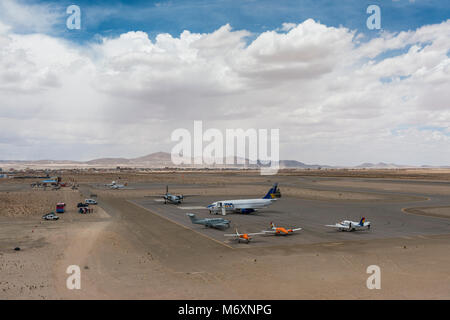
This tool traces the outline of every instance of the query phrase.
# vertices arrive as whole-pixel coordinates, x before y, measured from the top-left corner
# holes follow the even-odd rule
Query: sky
[[[231,129],[237,128],[280,129],[280,158],[330,165],[355,165],[365,162],[382,162],[415,165],[450,165],[450,5],[448,1],[393,0],[385,1],[249,1],[59,1],[1,0],[0,5],[0,159],[9,160],[67,159],[86,160],[101,157],[135,157],[159,151],[172,151],[171,133],[178,128],[192,130],[194,120],[202,120],[204,128]],[[81,29],[67,29],[67,7],[74,4],[81,9]],[[377,4],[381,11],[381,29],[369,29],[366,22],[371,14],[366,12],[367,6]]]

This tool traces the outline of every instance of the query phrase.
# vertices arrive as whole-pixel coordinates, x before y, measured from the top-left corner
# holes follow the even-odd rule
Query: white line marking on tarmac
[[[202,206],[194,206],[186,207],[188,206],[184,207],[178,206],[179,209],[187,210],[202,209],[207,209],[206,207]]]

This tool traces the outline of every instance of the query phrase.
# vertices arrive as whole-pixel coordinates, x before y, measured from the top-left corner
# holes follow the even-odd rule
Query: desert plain
[[[450,170],[424,169],[374,170],[284,170],[273,176],[261,176],[258,171],[243,170],[229,171],[212,170],[156,171],[59,172],[53,174],[80,186],[76,189],[67,187],[56,190],[29,187],[40,179],[0,179],[0,299],[450,299]],[[205,206],[216,200],[262,197],[275,181],[279,183],[282,196],[271,206],[250,214],[227,214],[233,226],[225,231],[192,225],[185,215],[193,211],[200,217],[211,217]],[[237,228],[242,232],[259,232],[272,221],[285,225],[303,227],[297,234],[286,236],[257,236],[249,243],[238,243],[223,236]],[[370,231],[341,232],[324,226],[345,219],[358,220],[363,216],[374,224]],[[381,271],[381,289],[368,289],[366,284],[368,277],[367,266],[378,265]],[[165,192],[166,184],[174,194],[190,194],[181,205],[163,204],[158,196]],[[67,289],[68,268],[71,264],[81,268],[81,289]],[[44,221],[42,215],[54,210],[56,202],[66,202],[66,210],[57,221]],[[91,214],[78,214],[76,204],[94,196],[98,203]],[[104,185],[114,180],[127,184],[122,190],[112,190]]]

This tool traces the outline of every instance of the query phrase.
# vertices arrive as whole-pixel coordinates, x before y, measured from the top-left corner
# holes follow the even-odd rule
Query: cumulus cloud
[[[280,128],[281,158],[328,164],[355,164],[368,161],[380,161],[416,164],[444,164],[450,162],[449,133],[450,37],[450,20],[411,31],[396,33],[383,33],[367,42],[353,30],[327,26],[310,19],[298,24],[286,23],[278,30],[263,32],[250,41],[250,32],[225,25],[210,33],[194,33],[186,30],[177,37],[161,33],[153,40],[143,31],[131,31],[112,38],[104,38],[98,43],[79,45],[40,33],[24,35],[17,33],[0,17],[0,158],[53,158],[88,159],[99,156],[137,156],[156,151],[171,149],[170,132],[180,127],[192,130],[193,120],[204,120],[204,127],[227,128]]]

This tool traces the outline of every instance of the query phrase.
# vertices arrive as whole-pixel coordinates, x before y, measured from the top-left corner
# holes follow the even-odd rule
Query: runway
[[[149,211],[176,223],[201,233],[207,237],[233,247],[249,247],[243,243],[239,244],[224,237],[224,233],[234,232],[236,228],[242,233],[259,232],[268,228],[271,222],[283,227],[300,227],[304,229],[299,232],[288,236],[277,236],[269,235],[255,236],[252,240],[251,246],[255,247],[336,242],[418,236],[445,234],[450,233],[450,220],[443,218],[413,215],[403,213],[402,208],[419,206],[424,204],[431,205],[445,205],[449,203],[448,196],[427,196],[429,200],[423,201],[393,201],[389,202],[371,201],[356,202],[348,201],[327,201],[307,200],[290,197],[282,197],[269,207],[250,214],[239,214],[231,213],[223,218],[233,221],[229,230],[218,230],[192,224],[186,215],[187,211],[194,213],[200,218],[223,217],[210,214],[205,207],[209,204],[222,198],[218,197],[199,197],[191,198],[180,205],[164,204],[151,199],[139,199],[130,201]],[[371,231],[341,232],[324,226],[327,224],[333,224],[345,219],[359,221],[363,215],[372,223]],[[395,193],[389,192],[390,195],[406,196],[427,199],[423,194]],[[335,190],[335,187],[319,187],[315,187],[324,190]],[[364,192],[374,192],[372,189]],[[236,199],[242,198],[236,195]]]

